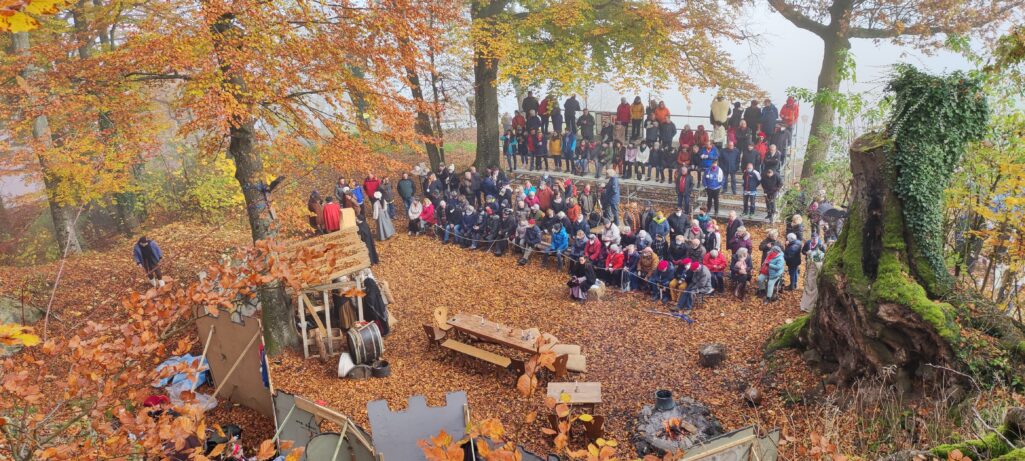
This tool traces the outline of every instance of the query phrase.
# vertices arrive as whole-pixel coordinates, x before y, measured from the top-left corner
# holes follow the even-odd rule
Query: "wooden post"
[[[332,335],[332,323],[330,305],[330,300],[329,291],[322,291],[322,298],[324,305],[324,310],[326,322],[326,330],[325,335],[327,343],[327,352],[322,351],[325,355],[330,356],[334,354]]]
[[[301,332],[304,355],[305,360],[309,358],[309,341],[304,312],[304,302],[301,290],[297,299],[297,317],[300,321],[299,323]]]
[[[214,330],[215,325],[211,325],[203,350],[202,354],[200,358],[200,365],[201,365],[207,354]],[[190,391],[195,391],[195,388],[199,381],[197,377],[197,380],[191,385]]]

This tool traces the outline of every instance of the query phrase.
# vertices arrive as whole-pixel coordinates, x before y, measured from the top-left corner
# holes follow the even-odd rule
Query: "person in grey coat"
[[[381,241],[387,240],[395,234],[395,230],[388,211],[388,205],[382,198],[381,190],[374,193],[373,212],[373,219],[377,222],[378,238]]]

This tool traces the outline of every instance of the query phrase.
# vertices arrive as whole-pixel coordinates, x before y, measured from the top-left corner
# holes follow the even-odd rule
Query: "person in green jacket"
[[[397,191],[403,202],[407,213],[410,208],[411,204],[414,199],[415,191],[415,185],[408,173],[403,173],[401,178],[397,184]]]

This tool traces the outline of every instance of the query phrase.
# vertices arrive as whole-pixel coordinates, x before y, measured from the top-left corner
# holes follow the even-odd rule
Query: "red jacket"
[[[606,268],[610,270],[619,269],[623,268],[624,260],[624,254],[621,252],[617,253],[612,253],[608,255],[606,262]]]
[[[546,97],[541,102],[539,106],[538,113],[539,116],[545,116],[550,114],[549,103],[550,105],[550,99]]]
[[[363,184],[365,193],[367,198],[372,199],[375,193],[378,189],[381,183],[381,180],[374,178],[375,179],[367,178]]]
[[[585,254],[587,258],[593,262],[600,261],[603,249],[602,243],[598,238],[593,240],[589,240],[585,247]]]
[[[325,203],[323,207],[324,223],[325,230],[329,232],[339,231],[340,227],[340,207],[338,203],[335,202]]]
[[[764,161],[767,151],[768,145],[763,141],[756,144],[753,150],[758,153],[760,159]]]
[[[518,114],[513,118],[512,123],[513,127],[521,130],[525,129],[526,125],[526,119],[522,114]]]
[[[798,118],[799,114],[799,105],[795,98],[791,96],[787,100],[786,104],[782,108],[779,113],[780,117],[787,127],[792,127]]]
[[[538,189],[536,193],[536,197],[538,200],[538,204],[542,211],[546,211],[551,208],[552,202],[554,195],[553,190],[547,187],[543,189]]]
[[[710,272],[723,272],[726,270],[727,262],[724,255],[720,252],[717,258],[712,259],[709,252],[704,255],[702,263],[704,265],[708,268]]]
[[[695,136],[693,130],[687,129],[682,131],[679,138],[679,143],[681,146],[685,145],[689,147],[694,144],[695,140]]]
[[[620,104],[617,108],[616,117],[616,122],[620,124],[625,125],[629,124],[631,120],[631,115],[630,104],[624,102]]]
[[[697,131],[694,135],[694,142],[700,147],[705,147],[709,140],[709,136],[708,132],[704,129],[703,125],[699,125]]]

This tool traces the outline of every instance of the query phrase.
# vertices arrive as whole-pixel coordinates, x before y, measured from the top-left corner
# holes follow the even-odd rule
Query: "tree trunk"
[[[235,176],[241,187],[245,200],[247,214],[254,242],[274,236],[270,206],[263,178],[265,174],[260,154],[254,150],[254,121],[237,119],[232,121],[229,131],[230,141],[227,154],[233,159],[236,169]],[[299,338],[295,328],[287,297],[280,281],[274,281],[259,288],[265,348],[268,354],[274,355],[298,344]],[[224,61],[221,49],[229,39],[226,33],[236,29],[233,14],[224,14],[213,24],[212,29],[215,34],[215,51],[225,79],[225,87],[239,99],[247,86],[241,70],[234,69],[230,63]]]
[[[814,175],[816,166],[826,159],[832,138],[835,115],[835,108],[820,97],[815,101],[813,115],[801,173],[801,179],[809,178]],[[841,82],[839,72],[844,53],[850,50],[851,44],[849,40],[838,31],[834,32],[830,31],[829,35],[823,36],[824,50],[817,86],[817,92],[820,96],[823,92],[837,93]]]
[[[487,49],[475,45],[474,56],[474,116],[477,127],[477,141],[474,165],[481,171],[490,166],[500,164],[500,134],[497,83],[499,60],[486,53]],[[507,4],[508,0],[475,0],[471,5],[471,18],[474,26],[494,34],[498,33],[492,24],[503,11]]]
[[[475,86],[475,118],[477,126],[477,137],[476,156],[474,164],[481,171],[492,165],[499,165],[500,153],[500,134],[497,83],[498,60],[477,56],[474,62]]]
[[[920,281],[915,279],[909,269],[907,249],[911,238],[905,227],[901,203],[890,187],[899,179],[885,167],[892,144],[883,135],[873,133],[860,138],[851,146],[850,159],[852,174],[852,208],[840,238],[828,251],[819,280],[819,299],[800,338],[805,345],[817,351],[823,362],[823,369],[833,373],[829,380],[838,384],[848,384],[856,378],[867,375],[887,375],[884,370],[895,369],[897,379],[907,381],[926,372],[925,364],[956,367],[957,359],[952,345],[957,343],[959,333],[951,305],[929,299]]]
[[[444,161],[442,154],[436,141],[437,137],[431,119],[431,115],[424,110],[428,103],[424,100],[423,93],[419,77],[414,69],[406,67],[407,79],[409,81],[412,95],[418,106],[415,127],[417,134],[426,138],[424,142],[426,152],[428,156],[431,168],[431,171],[436,171]]]
[[[61,254],[80,254],[82,250],[76,227],[76,223],[78,214],[74,208],[62,202],[56,194],[60,179],[50,170],[44,157],[39,155],[38,160],[41,168],[54,227],[55,235]],[[48,148],[53,144],[48,119],[45,115],[39,115],[33,122],[32,129],[33,137]],[[13,34],[14,48],[19,53],[27,53],[30,46],[28,31]],[[23,77],[29,79],[36,70],[29,65],[23,72]]]

